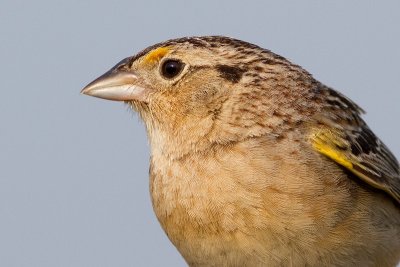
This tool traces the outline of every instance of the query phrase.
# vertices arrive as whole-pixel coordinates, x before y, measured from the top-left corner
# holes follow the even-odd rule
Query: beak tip
[[[88,95],[88,92],[87,87],[84,87],[80,92],[81,95]]]
[[[84,87],[83,88],[80,92],[81,95],[94,96],[96,96],[96,93],[97,89],[101,89],[101,86],[98,86],[97,81],[97,80],[94,81],[88,84]]]

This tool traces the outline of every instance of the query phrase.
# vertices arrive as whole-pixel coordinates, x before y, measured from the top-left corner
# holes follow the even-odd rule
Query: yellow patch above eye
[[[354,169],[353,168],[353,164],[348,157],[344,151],[336,146],[346,146],[343,140],[338,133],[333,132],[327,129],[323,129],[325,130],[320,130],[316,133],[312,134],[311,139],[314,149],[321,153],[330,158],[339,164],[350,170]]]
[[[167,54],[170,50],[170,48],[168,47],[160,47],[150,52],[145,56],[144,61],[146,63],[153,63],[158,61]]]

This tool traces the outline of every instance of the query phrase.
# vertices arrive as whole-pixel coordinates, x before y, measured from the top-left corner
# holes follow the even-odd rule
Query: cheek
[[[225,89],[223,85],[220,80],[212,77],[213,76],[208,75],[209,79],[201,79],[197,80],[196,86],[193,87],[191,94],[191,101],[192,101],[194,105],[207,105],[216,101],[217,101],[220,96],[224,94]]]
[[[192,100],[195,104],[207,104],[207,103],[211,102],[218,93],[218,92],[217,88],[213,87],[202,87],[204,88],[200,88],[194,92],[191,96]]]
[[[229,98],[229,94],[226,88],[220,87],[221,88],[215,87],[207,87],[197,90],[192,94],[191,99],[191,104],[192,110],[194,110],[197,115],[201,117],[206,117],[210,116],[214,117],[220,113],[223,107],[223,103]]]

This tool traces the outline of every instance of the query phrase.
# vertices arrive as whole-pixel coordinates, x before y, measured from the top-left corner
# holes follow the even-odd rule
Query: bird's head
[[[289,119],[293,119],[288,106],[295,106],[297,101],[305,92],[304,88],[308,86],[310,75],[299,67],[272,52],[239,40],[218,36],[184,38],[171,40],[151,46],[135,56],[124,59],[103,75],[89,84],[81,92],[85,94],[106,99],[126,102],[139,112],[146,125],[152,146],[156,146],[163,153],[172,154],[164,143],[178,151],[177,156],[184,155],[188,151],[208,149],[211,145],[238,141],[249,136],[256,136],[267,132]]]

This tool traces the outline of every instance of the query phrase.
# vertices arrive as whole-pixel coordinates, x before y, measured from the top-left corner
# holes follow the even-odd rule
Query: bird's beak
[[[90,83],[82,89],[81,93],[92,96],[109,100],[120,101],[128,101],[137,100],[147,102],[148,92],[149,94],[149,89],[143,87],[138,85],[138,78],[136,74],[132,72],[124,70],[124,69],[120,67],[127,63],[128,58],[122,61],[110,70],[101,76]]]

